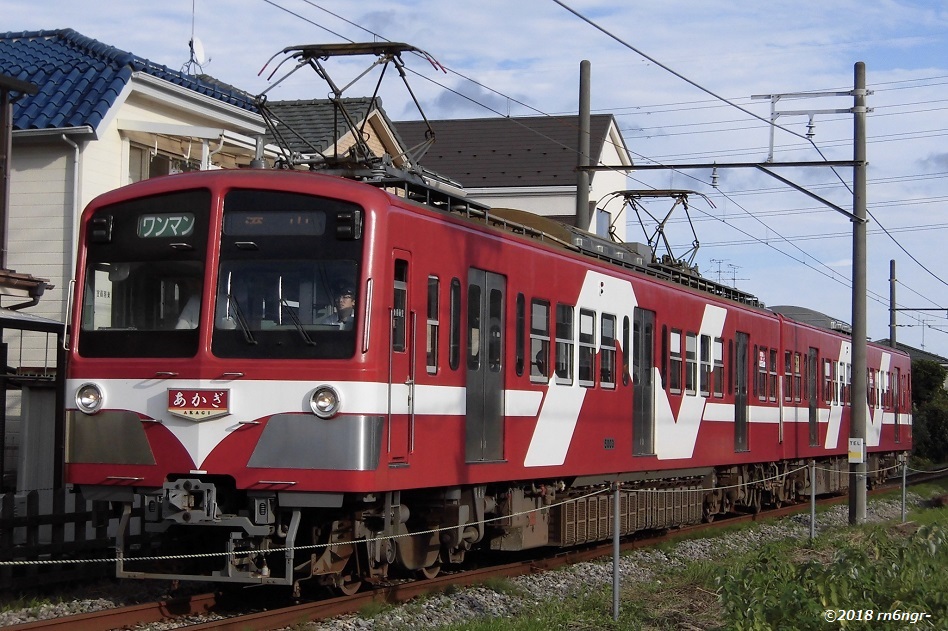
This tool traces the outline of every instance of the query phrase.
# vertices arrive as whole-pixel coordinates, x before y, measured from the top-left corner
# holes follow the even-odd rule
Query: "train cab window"
[[[592,388],[595,384],[595,373],[594,369],[595,357],[596,329],[596,312],[580,308],[579,325],[579,334],[578,381],[581,386]]]
[[[450,306],[449,323],[450,328],[449,335],[449,367],[453,370],[457,370],[460,364],[461,314],[461,286],[459,278],[453,278],[450,285],[449,308]]]
[[[698,375],[697,354],[697,335],[690,332],[686,334],[685,361],[685,389],[687,394],[694,395],[697,393],[697,379]]]
[[[353,357],[356,347],[356,327],[366,319],[359,316],[366,305],[368,283],[360,281],[363,244],[360,230],[355,227],[362,216],[362,208],[348,201],[288,191],[253,189],[232,189],[225,194],[223,201],[211,350],[216,357],[269,360],[290,359],[339,359]],[[407,280],[407,261],[401,267]]]
[[[515,364],[517,376],[523,376],[525,365],[525,329],[526,325],[525,304],[525,298],[523,293],[518,293],[516,300],[515,350]]]
[[[601,317],[600,358],[600,383],[603,388],[611,389],[615,388],[616,352],[616,315],[603,314]]]
[[[669,391],[674,394],[680,394],[682,391],[682,385],[681,378],[683,365],[682,350],[682,335],[680,330],[673,329],[669,332],[668,341],[669,369],[668,381],[669,387]]]
[[[86,228],[86,264],[81,302],[81,319],[78,334],[78,353],[87,357],[193,357],[199,350],[199,323],[203,293],[211,196],[207,190],[188,190],[138,199],[100,208],[89,219]]]
[[[573,379],[573,360],[574,339],[573,334],[574,330],[573,325],[574,309],[572,305],[556,304],[556,339],[555,372],[558,383],[566,385],[571,384]]]
[[[549,376],[550,354],[550,306],[548,302],[535,299],[531,302],[530,338],[531,381],[546,382]]]
[[[706,397],[710,396],[711,388],[712,361],[711,354],[711,337],[707,335],[701,335],[699,339],[700,343],[699,372],[699,386],[701,395]]]
[[[714,338],[713,345],[713,366],[712,371],[713,393],[716,398],[723,398],[724,394],[724,346],[722,338]]]
[[[440,280],[434,276],[429,276],[427,288],[427,313],[426,336],[426,367],[429,374],[437,374],[439,357],[439,337],[440,325],[439,316],[440,294]]]

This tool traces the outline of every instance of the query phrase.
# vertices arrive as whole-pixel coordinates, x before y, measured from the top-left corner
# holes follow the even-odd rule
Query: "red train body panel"
[[[379,533],[411,537],[418,520],[458,526],[457,540],[350,550],[343,563],[322,558],[303,572],[338,585],[384,575],[390,564],[416,570],[456,560],[474,544],[510,549],[533,545],[512,520],[494,539],[475,516],[512,514],[515,503],[541,506],[554,492],[612,480],[704,479],[705,489],[726,471],[748,472],[753,465],[788,469],[790,462],[845,457],[849,433],[851,344],[849,338],[583,254],[520,228],[498,229],[489,212],[474,219],[410,201],[374,186],[322,175],[267,171],[218,171],[167,177],[134,185],[97,198],[83,214],[68,386],[78,403],[68,414],[67,479],[89,494],[131,507],[142,502],[153,530],[210,531],[214,525],[243,523],[250,561],[228,558],[229,569],[190,573],[120,570],[121,575],[290,583],[300,579],[289,558],[276,576],[260,566],[261,550],[305,524],[314,542]],[[885,460],[911,448],[910,363],[904,353],[869,345],[868,451]],[[353,318],[345,325],[331,298],[341,282],[357,298]],[[416,517],[391,517],[411,497]],[[190,302],[196,319],[181,319]]]

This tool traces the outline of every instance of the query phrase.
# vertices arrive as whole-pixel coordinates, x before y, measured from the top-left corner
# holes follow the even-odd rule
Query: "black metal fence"
[[[0,590],[4,591],[50,585],[84,579],[105,577],[114,574],[114,565],[106,560],[115,558],[114,533],[118,521],[108,502],[85,500],[80,493],[74,493],[66,489],[0,494]]]

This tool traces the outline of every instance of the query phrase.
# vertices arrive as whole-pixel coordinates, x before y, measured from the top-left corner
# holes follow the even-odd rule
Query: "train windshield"
[[[362,209],[351,203],[295,193],[241,189],[229,192],[225,198],[219,265],[216,290],[212,351],[216,356],[232,358],[293,359],[345,358],[354,354],[360,300],[358,285],[362,246],[361,233]]]
[[[194,190],[145,198],[101,208],[90,219],[86,227],[86,265],[78,346],[80,354],[90,357],[190,357],[196,354],[198,346],[197,320],[199,316],[205,266],[210,194],[207,190]]]

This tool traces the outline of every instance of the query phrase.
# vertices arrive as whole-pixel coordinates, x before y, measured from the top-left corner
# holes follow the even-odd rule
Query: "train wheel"
[[[342,577],[342,581],[336,585],[336,589],[340,592],[341,595],[348,596],[356,594],[362,588],[362,582],[357,576],[352,575]]]
[[[441,565],[440,561],[436,561],[433,565],[417,570],[418,576],[425,579],[432,579],[439,575],[441,569]]]

